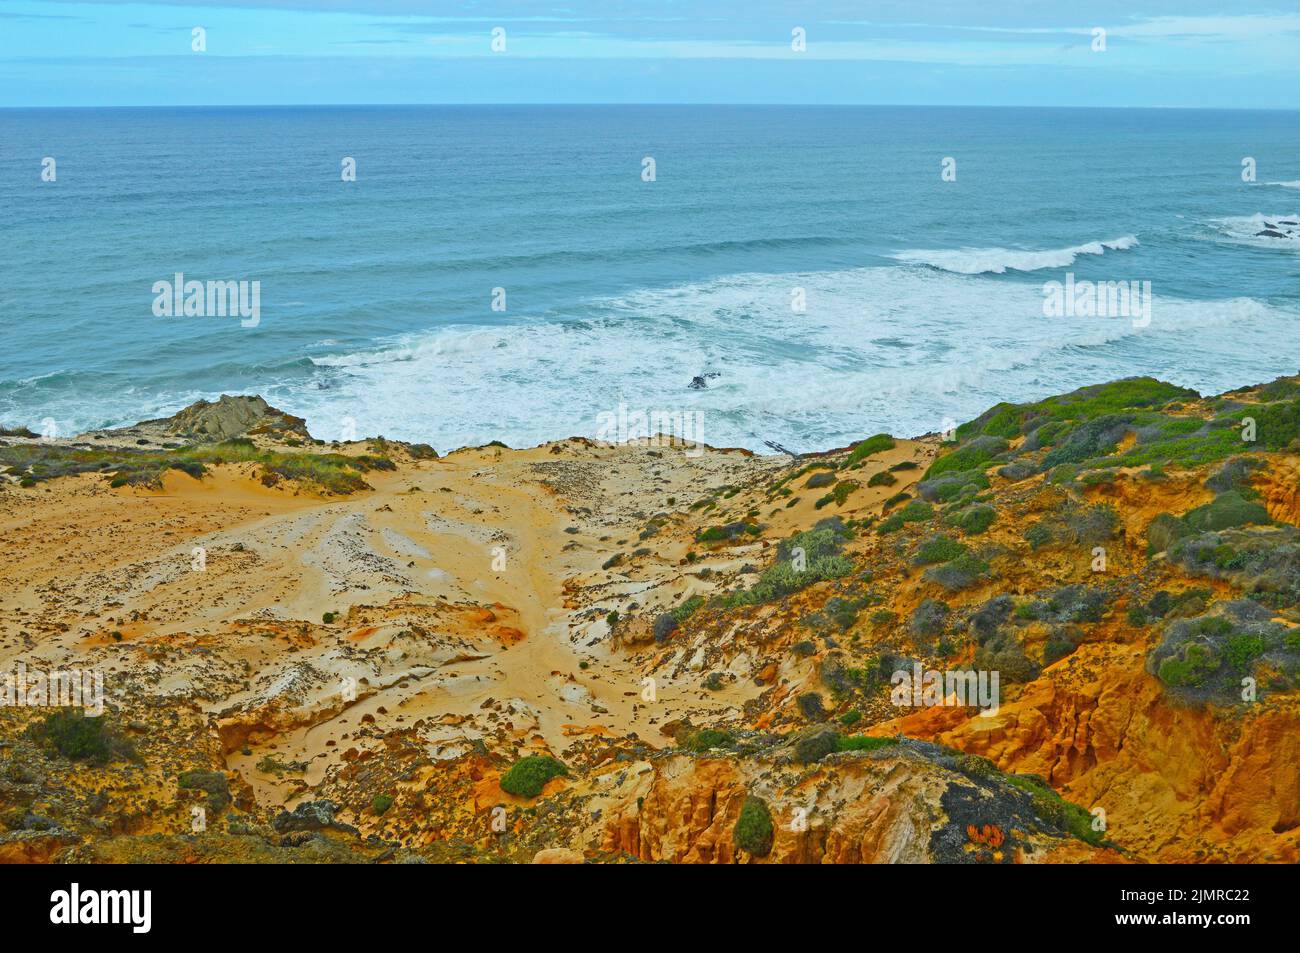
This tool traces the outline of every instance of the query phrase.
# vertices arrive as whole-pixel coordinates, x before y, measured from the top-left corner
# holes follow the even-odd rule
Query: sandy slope
[[[320,783],[345,752],[398,728],[419,725],[421,740],[433,758],[455,756],[471,741],[559,752],[581,735],[639,736],[657,745],[656,726],[687,716],[702,721],[736,709],[759,690],[747,677],[713,693],[699,688],[702,672],[656,673],[656,703],[643,702],[646,659],[612,644],[604,616],[632,605],[669,607],[688,594],[711,591],[750,558],[757,562],[765,542],[687,567],[682,558],[693,542],[671,526],[698,496],[721,485],[750,483],[788,467],[789,459],[710,450],[693,457],[676,448],[598,448],[576,440],[520,451],[485,448],[402,465],[397,472],[369,474],[374,490],[332,499],[259,484],[247,468],[225,467],[200,481],[171,471],[161,490],[107,489],[97,475],[65,479],[0,493],[0,574],[7,584],[0,598],[0,664],[104,667],[112,700],[130,717],[146,697],[197,699],[218,732],[229,768],[251,783],[260,803],[272,807]],[[808,523],[812,498],[772,520],[789,528]],[[647,540],[638,538],[650,516],[667,514],[670,526]],[[883,489],[854,501],[854,508],[877,503]],[[266,757],[301,770],[265,770]],[[195,547],[203,548],[204,568],[194,569]],[[614,554],[624,554],[620,565],[602,568]]]

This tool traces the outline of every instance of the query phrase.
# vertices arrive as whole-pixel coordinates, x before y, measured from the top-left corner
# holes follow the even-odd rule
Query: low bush
[[[967,547],[945,535],[939,534],[926,539],[917,549],[914,560],[917,565],[928,565],[948,562],[967,552]]]
[[[1237,489],[1218,494],[1211,502],[1191,510],[1183,516],[1183,521],[1192,532],[1212,532],[1252,524],[1266,524],[1271,521],[1264,505],[1245,499]]]
[[[733,736],[725,731],[713,729],[702,729],[691,734],[683,746],[692,752],[701,753],[712,749],[730,747],[734,742]]]
[[[924,573],[924,578],[935,583],[952,592],[967,588],[983,578],[990,570],[989,564],[971,552],[965,551],[956,557],[945,563],[931,567]]]
[[[999,455],[1006,451],[1008,444],[1004,438],[988,435],[982,435],[976,437],[952,451],[938,458],[927,471],[925,476],[927,480],[949,471],[983,470]]]
[[[568,772],[564,764],[553,757],[542,755],[531,755],[520,758],[500,780],[500,787],[508,793],[525,798],[533,798],[539,795],[547,783],[556,777],[567,776]]]
[[[886,534],[894,532],[911,522],[921,522],[931,519],[934,515],[934,511],[930,504],[920,500],[912,500],[903,508],[892,514],[880,523],[877,531],[881,534]]]
[[[752,795],[745,798],[733,832],[733,843],[735,847],[757,857],[765,857],[770,853],[774,840],[774,826],[769,808],[763,799]]]
[[[895,440],[888,434],[881,433],[868,438],[855,445],[844,464],[846,468],[856,466],[867,458],[877,453],[892,449],[896,446]]]
[[[138,756],[130,742],[114,733],[103,715],[89,717],[81,708],[61,708],[31,725],[28,730],[32,737],[67,759],[101,766],[115,760],[135,760]]]

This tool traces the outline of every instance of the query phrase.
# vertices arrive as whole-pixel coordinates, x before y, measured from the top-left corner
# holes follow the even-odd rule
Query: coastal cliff
[[[610,447],[579,437],[521,450],[494,445],[445,452],[380,437],[326,445],[303,422],[250,396],[194,405],[169,418],[53,442],[17,430],[0,437],[0,671],[11,676],[0,718],[0,860],[19,861],[992,863],[1300,860],[1300,380],[1288,378],[1211,397],[1142,377],[1030,403],[1002,404],[951,432],[909,440],[876,434],[846,448],[799,457],[686,446],[663,438]],[[29,687],[46,672],[102,675],[102,712],[38,704]]]

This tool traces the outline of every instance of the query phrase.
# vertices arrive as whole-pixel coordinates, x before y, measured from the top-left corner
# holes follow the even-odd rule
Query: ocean
[[[441,451],[498,439],[514,447],[598,431],[602,417],[627,411],[699,414],[706,443],[767,452],[766,440],[800,451],[838,447],[881,430],[911,436],[971,418],[999,400],[1027,400],[1122,376],[1149,374],[1208,393],[1300,371],[1300,224],[1300,180],[1300,112],[879,107],[477,106],[473,107],[208,108],[0,110],[0,329],[0,424],[68,434],[169,414],[201,397],[257,392],[325,438],[374,435],[429,442]],[[155,314],[156,283],[185,280],[259,282],[260,310],[255,327],[229,315]],[[1126,315],[1044,314],[1045,287],[1064,282],[1133,282],[1150,293],[1146,323]],[[1254,159],[1255,181],[1242,181],[1245,158]]]

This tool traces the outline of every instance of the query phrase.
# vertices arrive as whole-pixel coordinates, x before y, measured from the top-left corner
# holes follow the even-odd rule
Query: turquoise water
[[[1300,237],[1258,236],[1270,224],[1300,221],[1300,112],[647,106],[593,107],[230,108],[0,111],[0,201],[5,252],[0,280],[0,423],[76,431],[170,413],[200,397],[258,392],[326,438],[373,434],[431,442],[441,450],[497,438],[515,446],[599,430],[599,416],[619,410],[703,412],[705,441],[761,449],[767,439],[798,449],[828,448],[880,430],[913,435],[972,417],[999,399],[1024,400],[1127,374],[1153,374],[1207,393],[1300,370]],[[192,279],[260,281],[260,320],[255,328],[223,316],[155,317],[153,284],[179,272]],[[1114,317],[1043,317],[1043,286],[1070,273],[1081,281],[1150,281],[1153,299],[1149,326]],[[1242,157],[1256,159],[1257,182],[1241,181]],[[356,159],[357,182],[341,181],[342,157]],[[44,156],[57,160],[57,181],[40,181]],[[956,159],[956,181],[941,180],[942,158]],[[642,181],[643,157],[655,158],[656,181]],[[505,311],[492,310],[495,288],[505,289]]]

